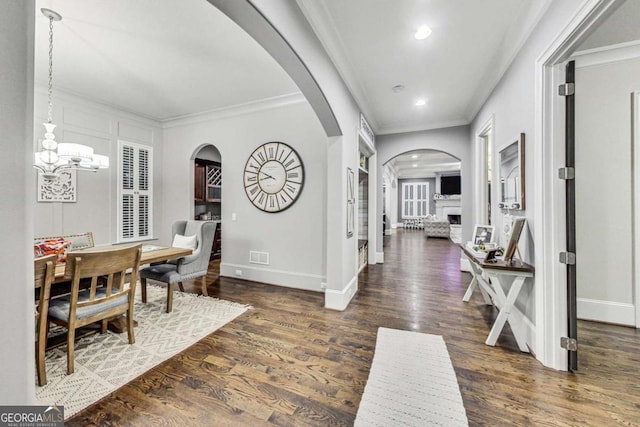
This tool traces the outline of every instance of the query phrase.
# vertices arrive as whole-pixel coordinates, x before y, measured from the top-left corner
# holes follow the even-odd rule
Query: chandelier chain
[[[49,58],[48,81],[48,123],[52,123],[52,86],[53,54],[53,15],[49,19]]]

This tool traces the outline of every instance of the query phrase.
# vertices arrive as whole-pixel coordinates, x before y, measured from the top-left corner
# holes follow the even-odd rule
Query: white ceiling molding
[[[237,105],[226,107],[204,112],[191,114],[179,117],[163,120],[162,125],[163,128],[172,128],[231,117],[244,115],[266,110],[277,108],[300,103],[308,102],[302,93],[298,92],[293,94],[284,95]]]

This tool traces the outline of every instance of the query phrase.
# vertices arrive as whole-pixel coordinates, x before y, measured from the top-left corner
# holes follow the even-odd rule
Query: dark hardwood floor
[[[359,277],[360,289],[345,312],[326,311],[322,294],[218,277],[219,262],[211,262],[208,289],[210,296],[251,304],[254,308],[190,348],[146,373],[69,420],[67,426],[111,425],[116,426],[138,426],[159,425],[182,426],[266,425],[299,426],[352,425],[367,379],[374,351],[377,328],[381,326],[442,335],[447,345],[458,379],[470,425],[585,426],[640,425],[640,334],[636,329],[586,322],[580,324],[580,373],[572,374],[544,368],[533,356],[519,352],[510,331],[504,332],[495,347],[486,346],[484,342],[496,312],[483,304],[478,291],[468,304],[461,301],[471,275],[459,271],[460,250],[447,239],[425,239],[421,231],[416,230],[385,237],[385,263],[366,267]],[[187,291],[198,292],[196,283],[187,285]]]

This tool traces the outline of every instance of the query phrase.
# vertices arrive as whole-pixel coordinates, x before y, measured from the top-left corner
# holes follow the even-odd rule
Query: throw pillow
[[[61,237],[60,238],[37,240],[34,241],[34,257],[40,257],[52,254],[56,254],[58,257],[56,263],[61,264],[66,262],[66,254],[69,247],[71,246],[72,242]]]
[[[174,237],[172,245],[174,247],[176,247],[188,249],[195,250],[197,246],[197,236],[195,235],[189,236],[185,236],[177,234]]]

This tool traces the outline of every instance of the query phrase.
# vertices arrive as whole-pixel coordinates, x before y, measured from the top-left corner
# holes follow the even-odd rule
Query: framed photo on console
[[[474,230],[473,239],[473,245],[485,245],[494,241],[494,227],[489,225],[476,225]]]
[[[522,217],[515,217],[512,224],[512,228],[508,243],[505,250],[504,257],[504,262],[512,262],[514,256],[517,250],[519,240],[523,229],[526,222],[526,218]]]

